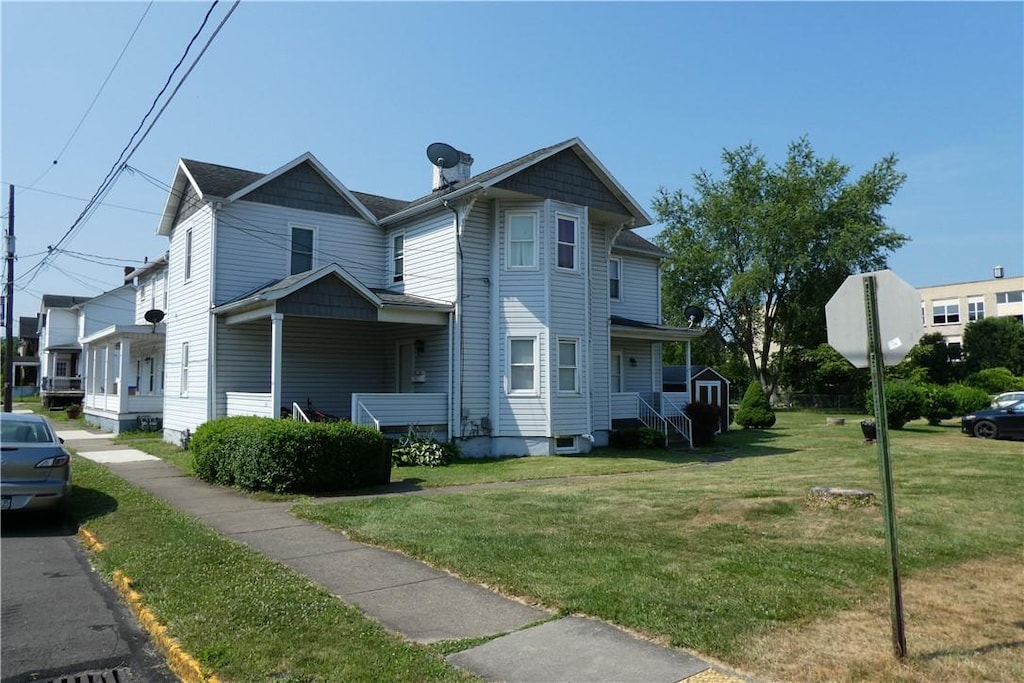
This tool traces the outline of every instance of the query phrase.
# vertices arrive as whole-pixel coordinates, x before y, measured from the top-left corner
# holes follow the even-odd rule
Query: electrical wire
[[[90,200],[80,197],[37,188],[10,183],[15,187],[24,191],[38,192],[43,194],[55,196],[82,202],[89,202]],[[101,206],[125,210],[152,215],[161,215],[160,212],[156,212],[138,208],[109,203],[95,202]],[[0,183],[9,184],[1,180]],[[6,218],[5,214],[2,218]]]
[[[52,248],[51,253],[46,256],[27,274],[28,280],[25,284],[30,284],[50,261],[52,255],[57,252],[61,244],[73,238],[97,208],[97,202],[108,193],[125,168],[127,162],[146,138],[158,119],[185,81],[212,42],[241,1],[236,0],[208,40],[185,74],[181,78],[174,90],[135,146],[131,147],[133,141],[145,125],[147,119],[154,109],[196,41],[202,32],[219,0],[215,0],[207,11],[200,26],[190,40],[184,52],[143,118],[119,155],[116,161],[90,200],[88,204]]]
[[[135,27],[86,110],[51,164],[25,189],[31,189],[47,175],[58,163],[84,123],[106,86],[152,7],[154,0],[150,0]]]

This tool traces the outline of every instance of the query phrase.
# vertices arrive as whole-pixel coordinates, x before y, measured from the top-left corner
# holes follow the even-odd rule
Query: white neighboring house
[[[454,438],[467,455],[516,455],[588,452],[593,445],[604,445],[618,420],[637,420],[665,432],[689,433],[685,417],[664,418],[662,409],[661,344],[688,341],[701,332],[662,325],[659,266],[664,253],[631,230],[651,224],[650,217],[576,137],[472,176],[472,158],[463,152],[456,168],[433,170],[433,190],[413,202],[350,191],[308,152],[267,174],[183,159],[178,162],[158,232],[170,239],[166,315],[166,387],[163,404],[164,439],[177,442],[205,421],[227,415],[251,414],[273,417],[309,409],[392,432],[415,428],[443,439]]]
[[[81,359],[81,346],[78,341],[78,312],[74,307],[89,301],[90,297],[44,294],[41,298],[39,314],[39,385],[41,401],[44,407],[60,406],[81,403],[83,395],[80,363]]]
[[[137,269],[126,272],[124,285],[79,306],[79,342],[82,348],[83,414],[85,421],[115,433],[142,427],[157,428],[162,410],[162,373],[164,342],[163,326],[146,323],[144,315],[153,305],[154,292],[162,292],[167,268],[167,257],[162,257]],[[156,297],[162,302],[163,293],[156,293]]]

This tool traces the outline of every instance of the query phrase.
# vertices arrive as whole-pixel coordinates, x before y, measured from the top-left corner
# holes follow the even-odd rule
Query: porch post
[[[280,313],[274,313],[270,315],[272,327],[272,350],[271,385],[271,417],[278,417],[280,412],[282,392],[281,387],[282,354],[283,340],[283,321],[284,315]]]
[[[109,379],[110,375],[110,345],[108,344],[104,346],[104,371],[103,382],[104,404],[104,409],[109,406],[108,398],[111,388]]]
[[[118,376],[118,413],[122,414],[127,412],[128,394],[128,363],[130,352],[130,341],[125,337],[121,342],[121,350],[119,359]]]
[[[82,359],[82,364],[80,368],[81,385],[83,392],[83,407],[91,407],[91,398],[89,390],[89,381],[91,369],[90,357],[91,349],[90,345],[84,344],[81,355]]]
[[[687,403],[693,402],[692,389],[692,377],[691,354],[691,342],[688,338],[686,341],[686,364],[687,370],[686,369]]]

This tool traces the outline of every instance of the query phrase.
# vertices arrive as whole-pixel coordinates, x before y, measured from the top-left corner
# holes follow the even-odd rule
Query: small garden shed
[[[664,366],[662,374],[663,380],[663,393],[668,394],[686,393],[693,402],[704,402],[719,407],[723,416],[720,431],[724,432],[728,430],[729,420],[730,383],[724,376],[709,366],[693,365],[689,366]],[[686,377],[691,378],[688,386]]]

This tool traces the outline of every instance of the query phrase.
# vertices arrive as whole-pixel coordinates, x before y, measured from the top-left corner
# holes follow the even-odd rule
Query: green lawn
[[[878,489],[877,448],[863,442],[855,415],[843,426],[826,426],[822,413],[780,413],[777,427],[767,431],[733,431],[719,437],[716,446],[733,461],[716,465],[694,463],[690,458],[651,453],[619,458],[595,456],[494,461],[416,472],[421,486],[546,476],[570,477],[531,487],[408,496],[326,504],[302,503],[296,513],[348,531],[358,540],[395,547],[466,577],[565,611],[590,614],[728,661],[745,639],[776,628],[826,616],[886,592],[887,579],[882,515],[879,506],[836,508],[811,504],[806,497],[811,486],[824,485]],[[890,433],[903,574],[1019,551],[1024,540],[1024,454],[1020,443],[969,439],[953,425],[930,427],[921,422]],[[571,478],[615,471],[634,472],[628,477]]]

